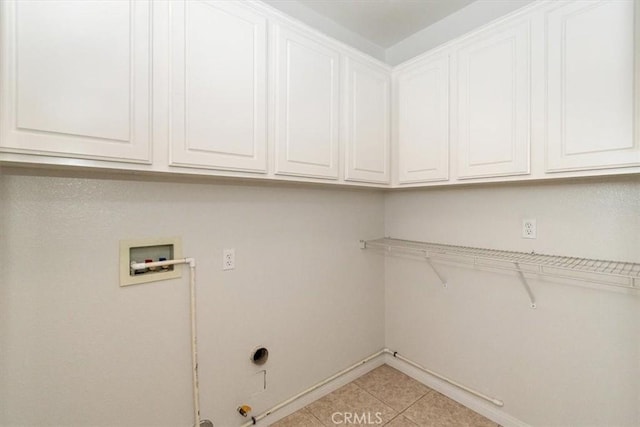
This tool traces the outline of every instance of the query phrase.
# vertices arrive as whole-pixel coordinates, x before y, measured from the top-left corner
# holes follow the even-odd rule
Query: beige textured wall
[[[6,171],[0,179],[0,426],[191,426],[192,408],[188,277],[120,289],[118,281],[118,245],[119,239],[160,236],[182,236],[185,255],[197,258],[202,415],[220,426],[238,425],[244,420],[234,411],[240,403],[250,403],[257,414],[384,346],[384,265],[359,248],[358,240],[383,234],[383,194],[374,192],[301,187],[245,186],[37,176],[22,176]],[[249,361],[249,352],[258,344],[270,348],[267,392],[250,398],[254,367]],[[236,270],[222,272],[222,248],[236,248]]]
[[[640,178],[537,184],[479,186],[387,192],[296,187],[149,182],[112,176],[98,179],[8,169],[0,179],[0,425],[188,426],[191,421],[188,288],[186,278],[120,289],[118,285],[118,241],[122,238],[181,235],[186,255],[197,257],[202,405],[202,416],[226,427],[240,424],[234,407],[243,401],[252,404],[258,413],[386,345],[428,367],[505,401],[504,413],[530,425],[636,425],[640,423],[640,298],[622,292],[556,281],[530,280],[539,306],[533,311],[515,274],[471,270],[449,265],[440,267],[450,286],[444,290],[424,262],[382,257],[358,248],[358,239],[389,235],[401,238],[497,248],[640,261]],[[247,360],[248,352],[259,343],[271,348],[267,393],[246,399],[254,369]],[[520,239],[521,218],[537,218],[538,240]],[[221,272],[222,248],[236,248],[236,271]],[[100,268],[93,261],[106,261]]]
[[[537,310],[530,309],[527,295],[514,272],[498,273],[436,263],[450,285],[444,289],[426,263],[398,258],[386,258],[386,346],[434,370],[504,401],[507,414],[529,425],[604,425],[635,426],[640,424],[640,295],[578,283],[530,279],[530,285],[537,299]],[[640,177],[609,180],[538,184],[480,186],[390,193],[386,199],[386,235],[399,238],[472,246],[640,262]],[[521,239],[521,218],[537,218],[537,240]]]

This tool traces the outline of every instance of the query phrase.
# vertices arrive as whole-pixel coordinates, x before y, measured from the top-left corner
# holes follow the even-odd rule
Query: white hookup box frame
[[[181,268],[174,266],[170,268],[158,268],[147,271],[132,272],[131,263],[136,262],[143,263],[147,258],[157,262],[161,257],[167,260],[182,258],[182,243],[180,237],[166,237],[162,238],[130,239],[120,240],[120,287],[177,278],[182,276]]]

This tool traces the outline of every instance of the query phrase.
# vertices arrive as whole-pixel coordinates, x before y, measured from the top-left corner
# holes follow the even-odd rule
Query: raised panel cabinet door
[[[266,82],[267,76],[266,65],[267,29],[266,18],[239,2],[207,1],[171,1],[171,34],[170,165],[177,166],[266,173]]]
[[[448,180],[449,174],[449,54],[440,54],[425,59],[407,69],[402,70],[395,76],[396,90],[396,130],[398,149],[398,184]]]
[[[473,36],[456,49],[455,60],[455,83],[457,90],[454,115],[453,136],[457,150],[458,179],[529,174],[530,170],[530,30],[528,19],[505,27],[486,30]]]
[[[389,183],[390,177],[390,76],[389,71],[378,66],[356,60],[352,58],[346,58],[346,82],[345,87],[346,109],[345,132],[346,130],[345,176],[346,180],[355,181],[381,183]]]
[[[0,1],[2,41],[0,49],[1,74],[0,151],[61,157],[82,158],[141,163],[151,163],[151,2],[142,0],[120,1]]]
[[[547,99],[546,172],[552,172],[640,165],[640,142],[633,139],[634,43],[634,0],[617,0],[563,3],[545,14],[547,63],[546,75]]]
[[[338,179],[339,169],[339,68],[340,52],[299,32],[275,25],[275,116],[275,174],[334,179]]]

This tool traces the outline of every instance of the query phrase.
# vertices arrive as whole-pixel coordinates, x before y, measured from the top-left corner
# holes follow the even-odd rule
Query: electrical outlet
[[[534,219],[523,219],[522,224],[522,238],[532,239],[536,239],[537,237],[537,233],[536,220]]]
[[[224,249],[223,252],[223,270],[231,270],[235,269],[235,249]]]

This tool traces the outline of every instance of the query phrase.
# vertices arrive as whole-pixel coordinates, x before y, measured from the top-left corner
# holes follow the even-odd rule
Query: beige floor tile
[[[496,427],[497,424],[456,402],[437,392],[433,391],[426,395],[402,413],[405,416],[417,424],[422,427]]]
[[[397,417],[392,420],[392,421],[385,425],[385,427],[419,427],[419,426],[404,416],[402,415],[398,415]]]
[[[356,384],[397,411],[401,412],[410,406],[426,394],[431,391],[431,389],[399,371],[385,364],[373,370],[361,377],[355,380]]]
[[[374,397],[352,382],[314,402],[306,407],[312,414],[326,426],[343,425],[356,426],[373,425],[381,418],[383,424],[391,420],[398,413],[390,407]],[[359,423],[354,422],[356,416],[365,422]]]
[[[306,408],[302,408],[302,409],[294,413],[271,425],[271,427],[324,427],[322,423],[313,416]]]

